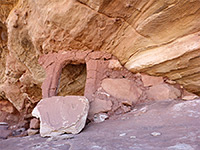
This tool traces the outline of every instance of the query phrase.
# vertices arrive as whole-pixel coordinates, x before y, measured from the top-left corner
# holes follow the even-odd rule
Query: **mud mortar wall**
[[[131,111],[135,104],[149,100],[179,99],[181,99],[183,95],[183,90],[178,84],[172,85],[168,84],[166,79],[165,81],[162,77],[152,77],[147,75],[141,74],[135,74],[129,71],[121,65],[117,58],[110,54],[98,51],[59,51],[58,53],[54,53],[43,55],[39,58],[39,63],[43,66],[46,71],[46,77],[42,85],[42,90],[43,98],[51,97],[57,95],[57,89],[58,89],[61,76],[62,69],[67,65],[72,64],[86,64],[86,81],[85,85],[84,96],[89,100],[90,104],[89,119],[92,119],[96,114],[101,113],[107,113],[108,116],[113,115],[120,114]]]

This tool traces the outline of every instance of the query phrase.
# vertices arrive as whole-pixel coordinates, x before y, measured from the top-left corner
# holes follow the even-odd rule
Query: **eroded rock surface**
[[[32,115],[40,119],[40,133],[42,137],[51,136],[56,136],[64,133],[68,133],[77,134],[84,128],[86,121],[88,113],[89,107],[89,103],[87,99],[85,97],[81,96],[65,96],[67,97],[55,96],[57,97],[46,98],[41,100],[34,109],[32,113]]]
[[[199,61],[199,54],[200,8],[200,4],[199,0],[194,0],[190,1],[186,0],[173,0],[169,1],[159,0],[150,0],[152,1],[140,0],[133,1],[127,0],[123,1],[117,0],[106,1],[106,0],[87,1],[81,0],[65,0],[55,1],[44,0],[40,2],[29,0],[28,1],[20,0],[18,4],[10,14],[7,21],[8,27],[8,47],[18,60],[24,63],[30,71],[34,79],[41,82],[44,77],[44,72],[37,62],[37,58],[41,54],[75,49],[80,50],[91,50],[89,49],[104,51],[111,53],[117,57],[123,65],[124,63],[127,68],[135,72],[145,72],[152,75],[166,76],[172,80],[174,80],[183,85],[189,90],[198,94],[199,90],[199,65],[197,65]]]
[[[0,1],[0,21],[4,23],[5,23],[8,16],[10,12],[16,4],[17,4],[18,0],[2,0],[4,1]]]

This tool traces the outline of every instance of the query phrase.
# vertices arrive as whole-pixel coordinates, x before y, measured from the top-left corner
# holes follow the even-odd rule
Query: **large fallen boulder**
[[[40,133],[42,137],[51,136],[56,136],[64,133],[68,133],[77,134],[84,128],[86,121],[88,113],[89,107],[89,103],[87,99],[83,96],[68,96],[64,97],[60,96],[53,96],[55,97],[46,98],[42,99],[33,110],[32,115],[40,119]]]

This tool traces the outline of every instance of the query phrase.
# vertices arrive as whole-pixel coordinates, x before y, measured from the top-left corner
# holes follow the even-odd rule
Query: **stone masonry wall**
[[[39,62],[44,68],[46,71],[46,77],[42,85],[42,90],[43,98],[51,97],[57,95],[57,90],[59,86],[59,82],[61,75],[62,70],[66,65],[71,64],[86,64],[87,72],[86,83],[85,87],[84,96],[90,101],[89,119],[94,119],[93,117],[99,113],[107,113],[108,116],[125,113],[126,112],[131,111],[135,104],[149,100],[179,99],[183,98],[183,88],[177,84],[173,85],[169,84],[169,80],[165,79],[161,77],[152,77],[147,75],[141,74],[134,74],[122,66],[116,57],[115,57],[110,54],[98,51],[60,51],[57,53],[53,53],[44,55],[40,57]]]

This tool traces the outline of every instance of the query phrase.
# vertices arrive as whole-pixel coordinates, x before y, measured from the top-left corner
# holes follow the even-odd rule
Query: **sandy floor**
[[[0,150],[200,150],[200,100],[195,100],[191,101],[165,101],[153,103],[137,106],[133,111],[121,116],[114,117],[102,123],[91,123],[78,135],[63,135],[58,137],[50,138],[42,138],[38,135],[16,138],[12,138],[5,140],[0,140]]]

